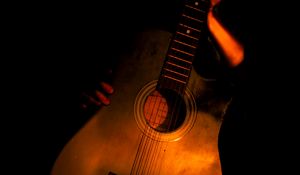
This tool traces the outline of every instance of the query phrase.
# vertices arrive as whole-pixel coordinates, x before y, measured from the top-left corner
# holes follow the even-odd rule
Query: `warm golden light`
[[[165,98],[163,98],[161,94],[157,91],[154,91],[152,94],[147,97],[144,107],[144,115],[147,121],[151,127],[156,128],[165,122],[166,117],[167,119],[168,106]]]

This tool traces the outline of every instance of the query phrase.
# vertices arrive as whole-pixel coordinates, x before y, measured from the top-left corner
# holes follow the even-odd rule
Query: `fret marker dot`
[[[195,5],[198,6],[200,4],[197,2],[195,2]]]
[[[190,32],[190,30],[188,30],[185,32],[189,34]]]

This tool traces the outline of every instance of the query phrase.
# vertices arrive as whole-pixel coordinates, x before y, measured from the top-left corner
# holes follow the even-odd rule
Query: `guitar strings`
[[[144,139],[147,139],[146,136],[147,138],[146,134],[144,134],[148,128],[146,125],[146,129],[145,127],[144,132],[142,132],[142,138],[139,145],[137,152],[136,158],[135,159],[134,164],[132,168],[131,174],[135,171],[139,172],[137,171],[139,171],[141,159],[143,159],[143,155],[142,153],[144,152],[145,148]],[[149,105],[149,109],[150,109],[151,101],[147,104]],[[144,108],[146,107],[145,105]],[[137,165],[137,169],[136,167]]]
[[[146,128],[145,127],[143,134],[142,132],[142,138],[141,142],[139,146],[138,152],[139,156],[138,154],[134,167],[137,163],[137,167],[135,171],[135,169],[132,170],[137,172],[136,173],[137,175],[141,166],[140,165],[143,158],[144,158],[143,153],[145,150],[145,148],[146,144],[142,142],[144,142],[144,139],[148,139],[145,137],[147,137],[144,133],[145,133],[147,129],[147,125]],[[152,103],[149,103],[149,109],[151,104]]]
[[[151,162],[151,154],[154,159],[155,159],[155,155],[159,156],[160,154],[159,152],[157,153],[156,154],[157,148],[160,144],[160,133],[155,131],[155,130],[149,127],[147,132],[151,131],[149,132],[151,133],[149,134],[154,136],[154,138],[148,138],[151,143],[150,148],[150,152],[148,153],[152,152],[149,157],[149,154],[146,155],[148,161],[145,162],[145,168],[142,170],[146,169],[147,172],[147,164],[149,164],[148,172],[149,170],[151,173],[151,167],[153,167],[153,163],[154,164],[156,163],[152,160]],[[162,96],[160,96],[155,98],[155,102],[153,108],[154,109],[155,109],[157,100],[159,100],[158,107],[155,115],[153,112],[153,110],[152,109],[151,116],[152,117],[154,117],[154,124],[156,120],[156,119],[159,115],[160,110],[159,109],[160,105],[161,107],[162,101]],[[163,108],[166,104],[166,103],[163,103],[164,104]],[[154,144],[157,146],[153,147],[153,145]],[[156,168],[154,167],[153,169],[155,170]],[[150,120],[151,122],[151,119]]]
[[[157,132],[155,132],[155,141],[156,139],[153,155],[152,153],[152,158],[149,159],[149,165],[150,167],[148,168],[147,175],[149,171],[149,174],[151,174],[151,170],[153,169],[154,172],[156,168],[155,169],[156,163],[159,161],[157,160],[160,154],[159,155],[159,151],[157,154],[157,149],[158,151],[157,146],[158,148],[161,144],[159,143],[161,142],[160,139],[160,134]],[[167,105],[166,107],[167,103],[163,103],[162,109],[166,109],[164,108],[167,107]],[[157,112],[161,112],[161,114],[162,116],[164,111],[163,110]],[[152,166],[152,169],[151,168]]]
[[[182,102],[184,102],[184,99],[181,100],[180,99],[178,104],[178,100],[179,98],[177,97],[175,101],[174,106],[171,108],[176,110],[173,110],[171,117],[171,119],[169,123],[170,124],[173,124],[172,128],[169,124],[168,130],[169,131],[176,129],[177,121],[181,114],[179,113],[180,109],[181,105],[182,107]],[[176,84],[172,84],[175,85],[175,89],[179,91],[179,92],[183,92],[182,94],[180,93],[178,94],[180,95],[184,96],[184,92],[185,92],[186,86],[177,86],[176,88]],[[175,115],[175,121],[173,122],[172,116],[173,118]],[[191,72],[189,72],[188,78],[190,78],[190,76]],[[183,21],[183,17],[182,15],[180,20]],[[183,14],[186,9],[185,7],[183,10]],[[197,48],[199,45],[199,43],[197,43]],[[192,65],[190,65],[190,70],[192,67]],[[194,51],[195,54],[196,50],[196,48]],[[187,115],[187,113],[184,114]]]
[[[137,173],[138,173],[140,169],[144,175],[144,171],[151,173],[151,168],[153,168],[155,173],[155,171],[156,165],[159,158],[159,156],[163,147],[164,142],[160,141],[161,135],[160,137],[161,134],[153,129],[151,127],[147,126],[144,131],[147,134],[143,134],[142,139],[139,146],[137,155],[133,168],[133,170],[138,163]],[[167,132],[172,131],[175,129],[178,118],[182,114],[178,113],[180,112],[180,108],[184,99],[179,98],[181,97],[180,95],[184,96],[186,85],[182,86],[179,86],[175,84],[177,83],[173,83],[170,85],[171,89],[174,89],[179,92],[183,92],[183,94],[179,93],[179,96],[176,96],[174,100],[172,95],[170,101],[175,103],[173,103],[169,106],[172,107],[171,112],[172,110],[170,117],[168,125]],[[155,97],[155,101],[150,116],[149,122],[151,122],[151,118],[153,117],[153,111],[155,107],[156,102],[159,97]],[[147,133],[149,132],[150,135],[154,135],[153,138],[148,138]],[[159,113],[159,107],[161,103],[161,99],[160,97],[157,113]],[[158,171],[160,172],[162,164],[157,165],[159,166]],[[158,117],[158,114],[156,114],[154,119],[154,124],[156,120],[156,117]],[[146,154],[147,155],[143,154],[147,148],[148,146],[148,150]],[[181,21],[183,21],[183,16],[181,16]],[[175,120],[173,123],[173,118],[175,115]],[[190,76],[191,72],[189,72],[189,74],[188,79]],[[183,12],[184,14],[184,10],[187,8],[183,8]],[[190,68],[192,68],[192,65],[190,65]],[[165,148],[163,149],[164,151],[162,152],[165,152]],[[142,151],[140,150],[141,148],[142,146]],[[166,144],[167,146],[167,142],[165,142]],[[158,153],[156,153],[157,151],[158,149]],[[175,33],[174,38],[176,35]],[[149,106],[151,103],[150,101]],[[159,147],[159,149],[156,148]],[[169,110],[168,113],[169,115]]]
[[[153,159],[150,159],[148,162],[149,162],[149,166],[152,167],[153,167],[153,163],[155,166],[155,161],[154,163]],[[159,154],[161,151],[161,149],[157,150],[160,152],[157,154],[157,158],[160,154]],[[157,115],[155,115],[154,118],[154,122],[156,122],[156,119]],[[159,146],[160,144],[159,139],[158,138],[157,143]],[[150,122],[151,122],[151,118],[153,117],[151,114],[150,118]],[[156,131],[151,131],[150,129],[150,132],[153,132],[149,134],[152,134],[154,132]],[[156,135],[159,133],[154,133],[156,137]],[[150,170],[151,168],[147,169],[151,172],[151,170]],[[159,93],[159,89],[157,87],[157,89]],[[169,124],[171,121],[173,120],[169,120]],[[160,107],[161,100],[159,104]],[[156,155],[154,155],[153,158],[155,158],[154,156]],[[169,106],[172,107],[172,105]],[[155,106],[152,107],[155,108]],[[166,112],[169,113],[169,111]],[[147,155],[146,155],[147,157],[149,156]],[[147,162],[145,163],[146,165],[147,163]],[[148,167],[146,166],[145,166],[146,168]],[[172,99],[171,101],[173,101]],[[158,108],[159,111],[159,107]],[[167,115],[166,117],[168,117]],[[176,100],[177,102],[177,99]]]
[[[147,155],[144,154],[145,151],[147,146],[149,145],[150,146],[147,141],[149,140],[148,136],[145,134],[144,133],[147,133],[150,129],[150,131],[152,130],[151,127],[147,126],[146,126],[144,130],[143,136],[141,137],[143,138],[139,147],[143,150],[138,149],[138,151],[140,154],[141,155],[137,157],[137,161],[134,163],[137,164],[137,167],[135,171],[134,169],[132,170],[137,172],[137,175],[138,173],[143,166],[143,161],[146,157],[147,159]],[[157,102],[157,98],[154,99],[153,108],[151,108],[151,103],[152,105],[151,98],[148,104],[149,109],[152,109],[149,115],[152,116],[153,114],[154,109]],[[151,149],[150,147],[149,151]],[[150,141],[151,143],[151,138]],[[150,119],[151,121],[151,118]],[[143,143],[144,142],[146,143]]]
[[[196,47],[197,48],[194,48],[193,52],[194,52],[193,54],[195,55],[197,50],[196,50],[199,46],[199,42],[198,40]],[[178,119],[178,115],[176,115],[176,118],[174,123],[172,124],[174,124],[173,128],[172,128],[173,130],[176,126],[175,125],[176,124]],[[185,17],[184,19],[182,15],[180,21],[185,21],[186,19]],[[184,14],[187,9],[186,5],[184,9],[183,8],[183,12]],[[203,0],[202,1],[202,2],[206,3],[209,1]],[[198,16],[199,14],[195,12],[195,13],[193,14]],[[189,72],[188,78],[190,78],[190,76],[191,72]],[[190,65],[190,69],[192,69],[192,65]],[[205,11],[206,14],[207,12],[207,10],[203,10]],[[200,39],[202,38],[198,37],[200,41]],[[204,3],[203,7],[205,5]],[[178,105],[181,106],[181,104]],[[194,60],[194,55],[193,58]],[[201,13],[203,13],[202,11]],[[181,100],[180,102],[182,102]]]
[[[153,157],[153,156],[157,155],[157,157],[161,154],[157,153],[159,154],[152,153],[157,151],[157,145],[158,145],[159,147],[160,141],[160,134],[157,132],[156,132],[149,127],[146,128],[148,129],[144,132],[149,132],[152,136],[154,132],[154,139],[150,138],[147,138],[147,140],[144,145],[143,149],[145,150],[146,147],[149,146],[148,152],[146,155],[142,154],[143,158],[139,161],[139,167],[137,172],[139,172],[140,167],[142,167],[142,174],[145,174],[143,173],[146,169],[147,172],[147,164],[149,164],[148,172],[149,170],[151,173],[151,167],[154,167],[155,170],[155,166],[153,166],[153,163],[156,164],[153,160],[154,159],[155,161],[155,157]],[[154,104],[152,107],[151,115],[149,116],[153,117],[154,115],[154,121],[156,121],[156,117],[157,117],[160,110],[159,111],[158,109],[156,114],[153,113],[156,106],[157,102],[159,103],[158,106],[161,106],[162,100],[162,98],[158,98],[156,95],[154,102]],[[145,157],[149,161],[143,161]],[[148,154],[153,155],[152,161],[151,160],[151,156]],[[154,148],[153,146],[154,143],[156,145]],[[151,104],[151,100],[150,103],[148,104]],[[151,117],[150,120],[151,122]],[[166,105],[165,103],[164,105]],[[159,102],[158,100],[159,99]],[[154,149],[154,152],[153,150]],[[153,154],[150,154],[151,153]]]
[[[159,111],[159,108],[156,107],[158,106],[158,107],[160,106],[162,102],[162,98],[159,96],[155,96],[154,106],[153,104],[152,109],[149,121],[152,122],[151,119],[153,116],[154,118],[154,119],[153,123],[156,124],[156,119],[158,115]],[[147,165],[149,162],[149,166],[151,166],[151,161],[149,161],[149,155],[151,156],[150,152],[151,153],[153,151],[152,147],[153,149],[153,143],[154,145],[156,141],[155,138],[153,140],[150,138],[148,139],[150,143],[148,143],[149,147],[148,151],[145,156],[147,159],[144,164],[142,169],[142,173],[140,174],[146,174],[143,172],[147,170]],[[153,131],[156,136],[156,132],[152,129],[149,127],[147,132],[150,131],[150,135],[154,134],[153,133]],[[158,105],[156,105],[157,101],[158,103]],[[151,100],[150,103],[151,105]],[[158,110],[155,110],[156,109]]]

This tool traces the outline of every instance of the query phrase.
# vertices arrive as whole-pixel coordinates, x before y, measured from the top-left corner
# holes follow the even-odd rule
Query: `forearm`
[[[244,49],[242,45],[226,30],[214,16],[211,10],[208,14],[208,27],[214,38],[222,50],[228,62],[230,67],[235,67],[237,66],[243,61],[244,57]]]

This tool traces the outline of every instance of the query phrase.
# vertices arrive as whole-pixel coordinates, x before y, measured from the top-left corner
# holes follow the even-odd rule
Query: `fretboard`
[[[158,83],[157,88],[163,88],[172,89],[176,91],[181,94],[183,93],[186,87],[191,73],[192,65],[197,49],[199,45],[199,41],[205,33],[207,25],[207,14],[209,7],[209,0],[185,0],[184,6],[180,17],[177,26],[176,31],[173,36],[168,49],[164,64],[162,68]]]

